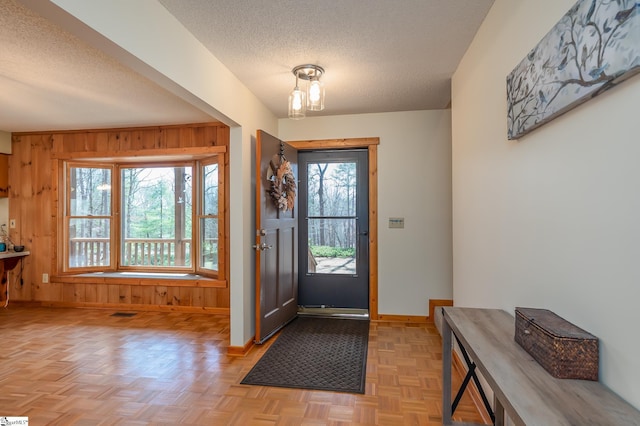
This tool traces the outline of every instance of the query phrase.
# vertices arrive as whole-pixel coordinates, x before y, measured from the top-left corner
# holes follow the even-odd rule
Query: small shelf
[[[6,251],[4,252],[0,252],[0,259],[6,259],[10,258],[26,256],[30,254],[30,252],[28,251],[19,252],[11,251]]]

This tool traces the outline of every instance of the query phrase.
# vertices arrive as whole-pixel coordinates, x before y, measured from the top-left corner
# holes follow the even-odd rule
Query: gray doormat
[[[241,384],[296,388],[355,393],[363,394],[365,389],[366,365],[368,340],[369,321],[362,320],[299,317],[285,327],[272,345],[242,381]]]

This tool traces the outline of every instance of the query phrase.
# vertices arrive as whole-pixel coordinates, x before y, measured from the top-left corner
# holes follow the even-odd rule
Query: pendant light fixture
[[[324,98],[325,94],[324,85],[320,78],[324,73],[324,69],[318,65],[310,64],[296,66],[292,71],[296,78],[296,85],[289,97],[289,118],[296,119],[301,119],[305,117],[306,110],[315,111],[320,111],[324,109]],[[307,81],[306,90],[300,90],[298,84],[299,79]]]
[[[296,75],[296,83],[295,87],[289,96],[288,109],[288,114],[289,118],[296,120],[305,118],[306,112],[306,93],[299,89],[298,82],[298,75]]]

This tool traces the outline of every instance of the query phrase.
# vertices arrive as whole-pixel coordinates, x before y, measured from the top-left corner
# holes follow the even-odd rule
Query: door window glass
[[[308,196],[307,209],[308,225],[307,230],[309,257],[307,273],[342,274],[355,274],[357,269],[356,243],[357,242],[356,199],[357,188],[356,175],[356,162],[325,163],[314,162],[307,164],[307,190]]]

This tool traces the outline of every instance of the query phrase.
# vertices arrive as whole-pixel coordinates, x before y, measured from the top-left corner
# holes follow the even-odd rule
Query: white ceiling
[[[290,69],[299,64],[314,63],[325,67],[326,109],[311,116],[446,108],[450,102],[450,78],[493,2],[487,0],[157,0],[173,15],[279,118],[286,117],[286,100],[296,81]],[[211,121],[211,117],[73,35],[36,14],[16,0],[0,0],[0,129],[9,132],[135,126]]]

